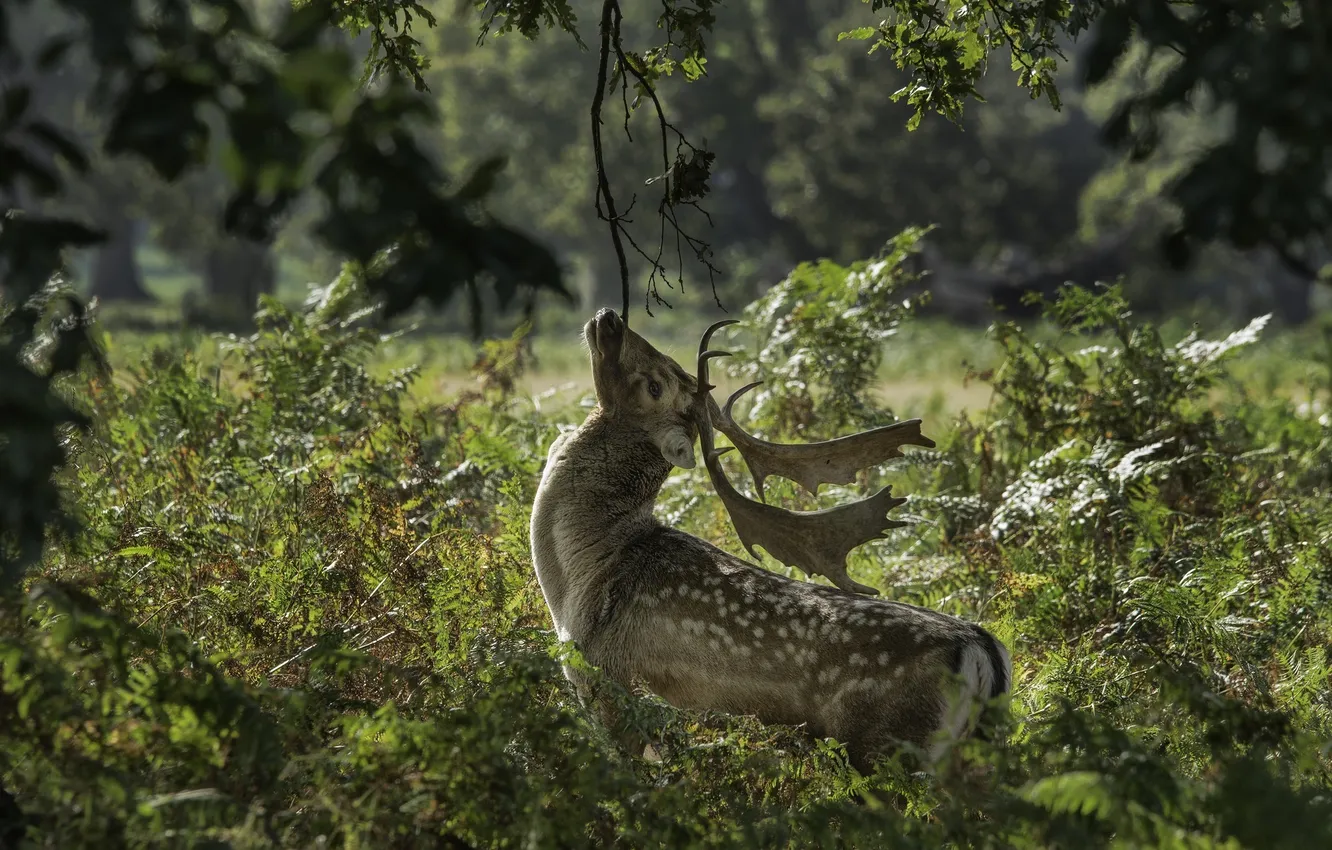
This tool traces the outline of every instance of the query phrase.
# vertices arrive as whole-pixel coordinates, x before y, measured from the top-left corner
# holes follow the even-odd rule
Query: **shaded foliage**
[[[1186,265],[1200,244],[1221,239],[1240,249],[1269,246],[1296,272],[1312,278],[1327,261],[1332,220],[1328,183],[1332,175],[1332,149],[1327,142],[1332,125],[1332,94],[1323,82],[1332,71],[1332,23],[1320,3],[1261,0],[1201,4],[1156,0],[1111,0],[1103,3],[1084,76],[1092,85],[1105,80],[1136,38],[1146,43],[1151,58],[1165,57],[1166,69],[1120,103],[1102,129],[1105,140],[1141,160],[1163,143],[1162,117],[1183,109],[1224,117],[1230,131],[1200,152],[1171,183],[1168,193],[1183,216],[1164,244],[1166,255],[1177,268]]]
[[[275,29],[266,29],[239,3],[222,0],[201,4],[179,0],[143,4],[68,1],[61,4],[82,26],[74,33],[54,36],[36,49],[38,70],[53,74],[73,38],[86,42],[98,69],[98,93],[113,104],[103,148],[108,155],[131,155],[146,161],[167,181],[205,164],[212,146],[222,147],[234,186],[224,217],[228,232],[262,241],[308,184],[319,192],[324,207],[313,231],[361,270],[367,287],[382,297],[386,315],[398,314],[423,298],[439,305],[466,294],[479,322],[480,286],[490,284],[502,306],[514,300],[521,286],[565,292],[559,268],[548,251],[523,234],[486,216],[482,204],[493,179],[493,169],[482,170],[454,190],[413,138],[412,125],[430,115],[425,100],[412,96],[396,74],[374,90],[357,91],[347,49],[329,38],[333,4],[313,1],[284,16]],[[64,329],[78,327],[78,320],[53,326],[62,336],[46,372],[34,373],[21,362],[20,350],[35,339],[37,318],[28,303],[60,271],[66,250],[93,244],[103,236],[77,220],[26,213],[12,199],[56,197],[63,191],[57,161],[77,170],[87,165],[84,151],[51,123],[32,118],[29,88],[21,83],[5,89],[0,122],[0,187],[9,203],[0,234],[0,274],[4,282],[6,352],[0,367],[14,414],[6,416],[0,491],[7,504],[0,542],[0,580],[7,585],[39,552],[44,524],[56,520],[48,477],[60,463],[56,426],[75,422],[51,395],[50,381],[75,367],[87,342]],[[0,62],[19,63],[26,53],[11,41],[0,15]],[[221,118],[216,124],[204,120],[209,109]]]
[[[88,531],[55,539],[25,598],[7,595],[0,623],[0,775],[34,847],[217,841],[235,846],[514,846],[1179,847],[1320,846],[1329,829],[1328,597],[1332,590],[1329,426],[1276,396],[1231,389],[1226,363],[1257,342],[1260,323],[1224,339],[1171,341],[1129,316],[1118,293],[1069,291],[1047,309],[1068,335],[1052,343],[996,326],[1005,357],[992,376],[996,400],[983,417],[931,428],[941,445],[904,465],[918,524],[852,560],[859,578],[893,588],[893,597],[967,615],[994,629],[1015,650],[1015,692],[1005,735],[958,747],[935,782],[885,763],[872,778],[851,773],[837,744],[740,718],[677,711],[642,693],[617,695],[661,760],[627,758],[574,698],[558,667],[583,662],[554,638],[529,559],[528,520],[541,457],[558,428],[583,418],[577,404],[552,411],[512,392],[523,339],[491,343],[478,363],[480,384],[455,400],[406,406],[415,373],[371,368],[381,337],[357,324],[366,303],[345,277],[296,312],[266,301],[255,335],[217,339],[218,348],[175,342],[114,382],[93,374],[68,387],[94,427],[71,441],[73,464],[59,482]],[[808,432],[783,409],[838,408],[834,398],[871,379],[824,358],[837,343],[876,351],[905,313],[859,337],[837,330],[848,307],[893,304],[917,234],[908,234],[865,267],[806,266],[746,314],[755,356],[806,364],[789,375],[805,382],[753,409],[751,427],[774,435]],[[691,530],[725,542],[729,526],[695,470],[673,477],[659,510]],[[836,414],[874,422],[893,416],[872,403]]]

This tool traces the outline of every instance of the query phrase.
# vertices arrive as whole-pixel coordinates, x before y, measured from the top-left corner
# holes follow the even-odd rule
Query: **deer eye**
[[[653,399],[660,399],[662,392],[662,386],[655,380],[649,379],[647,388],[649,393]]]

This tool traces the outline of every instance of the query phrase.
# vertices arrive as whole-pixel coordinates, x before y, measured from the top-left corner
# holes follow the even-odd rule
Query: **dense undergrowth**
[[[376,378],[368,367],[379,340],[330,304],[302,313],[267,302],[256,335],[227,341],[224,371],[201,365],[188,344],[165,345],[128,375],[94,375],[68,391],[94,418],[92,433],[70,437],[73,463],[61,486],[85,531],[51,539],[42,569],[0,605],[0,781],[17,807],[0,808],[0,844],[55,847],[586,847],[1332,847],[1332,606],[1332,421],[1326,413],[1235,381],[1227,370],[1234,351],[1260,345],[1261,320],[1223,340],[1167,340],[1129,315],[1115,291],[1069,290],[1047,313],[1067,333],[1054,343],[1034,341],[1009,324],[991,331],[1002,353],[989,410],[960,422],[926,422],[939,447],[859,482],[897,481],[917,524],[853,557],[852,573],[893,596],[981,620],[1013,648],[1016,682],[1004,734],[958,748],[932,781],[890,763],[868,779],[852,774],[837,746],[744,719],[680,713],[641,693],[623,698],[662,756],[652,761],[624,756],[566,686],[528,553],[527,519],[546,446],[586,412],[576,405],[552,410],[512,389],[523,359],[517,341],[488,346],[476,390],[444,401],[413,399],[411,371]],[[751,401],[747,426],[769,437],[808,440],[909,415],[865,402],[880,352],[909,311],[897,294],[913,233],[873,264],[805,266],[746,311],[733,374],[774,378]],[[672,477],[659,507],[664,518],[741,551],[698,471]],[[768,497],[808,507],[812,502],[774,480]],[[1327,352],[1307,352],[1312,369],[1332,368]],[[832,489],[817,501],[847,498],[855,488]]]

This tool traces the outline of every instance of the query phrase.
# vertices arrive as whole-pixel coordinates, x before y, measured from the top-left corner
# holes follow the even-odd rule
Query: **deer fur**
[[[1010,687],[1011,667],[1008,650],[985,629],[950,615],[776,575],[653,518],[653,503],[673,466],[694,467],[696,379],[632,331],[611,310],[601,310],[583,329],[591,358],[597,404],[580,428],[561,435],[550,449],[533,508],[531,531],[534,566],[559,639],[574,642],[588,662],[626,688],[639,682],[676,707],[754,716],[765,722],[804,726],[811,734],[843,742],[856,768],[868,771],[875,759],[907,743],[938,755],[942,747],[966,734],[977,702],[997,697]],[[585,678],[565,668],[582,697],[591,698]]]

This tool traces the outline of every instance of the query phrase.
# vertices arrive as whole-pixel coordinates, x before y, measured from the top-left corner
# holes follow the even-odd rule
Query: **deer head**
[[[861,771],[901,741],[927,747],[937,733],[964,733],[974,698],[988,699],[1007,691],[1012,676],[1007,650],[984,629],[936,611],[841,592],[876,592],[849,579],[845,563],[849,551],[899,525],[887,516],[901,502],[886,488],[866,499],[821,511],[793,512],[762,502],[763,480],[777,474],[813,492],[823,483],[850,483],[858,470],[901,455],[904,445],[932,446],[915,420],[819,443],[786,446],[759,439],[736,426],[732,411],[745,386],[720,407],[712,400],[707,365],[725,352],[709,350],[709,340],[725,321],[708,328],[699,347],[697,380],[633,332],[611,310],[602,310],[584,327],[599,405],[578,429],[564,432],[552,444],[533,505],[531,532],[533,563],[559,638],[577,643],[586,660],[626,687],[640,681],[677,707],[756,715],[765,721],[807,726],[812,733],[839,738]],[[708,474],[746,548],[757,559],[756,546],[791,566],[828,577],[841,591],[771,574],[681,530],[665,528],[651,512],[670,465],[694,467],[697,436]],[[748,464],[761,498],[746,499],[728,481],[720,457],[733,447]],[[570,665],[565,671],[583,698],[590,698],[613,731],[624,733],[615,704],[600,697],[593,681]],[[729,437],[734,447],[715,446],[717,430]],[[962,676],[963,691],[952,694],[951,676]]]
[[[693,444],[697,433],[695,412],[695,381],[675,361],[659,352],[643,338],[628,328],[613,310],[603,308],[584,326],[584,336],[591,355],[593,379],[598,405],[610,416],[630,418],[645,431],[667,461],[687,470],[696,466]]]
[[[614,310],[601,309],[583,330],[591,355],[594,385],[599,406],[609,415],[629,418],[645,431],[667,461],[686,470],[696,465],[693,443],[697,435],[711,483],[722,500],[742,543],[756,560],[758,545],[784,564],[827,577],[840,589],[874,595],[877,590],[851,580],[844,564],[851,550],[907,523],[887,519],[887,514],[906,500],[892,497],[890,486],[859,501],[820,511],[794,512],[745,497],[731,485],[719,458],[734,447],[746,462],[762,500],[765,480],[774,475],[791,479],[813,494],[823,483],[852,483],[858,471],[901,456],[905,444],[933,448],[934,442],[920,433],[920,420],[914,419],[828,441],[805,444],[778,444],[758,438],[741,429],[732,416],[736,401],[759,383],[740,388],[719,408],[711,396],[707,361],[730,353],[708,349],[712,334],[738,320],[724,320],[709,326],[700,343],[696,379],[626,326]],[[726,435],[734,446],[716,448],[713,429]]]
[[[840,589],[874,595],[877,590],[851,580],[844,564],[851,550],[907,523],[887,519],[887,513],[906,500],[892,497],[890,486],[859,501],[816,512],[794,512],[749,499],[732,487],[719,459],[733,447],[715,447],[713,428],[727,435],[746,463],[761,499],[765,479],[772,474],[791,479],[813,494],[822,483],[852,483],[857,471],[902,456],[901,446],[914,445],[931,448],[936,444],[921,434],[919,418],[832,440],[807,444],[779,444],[753,437],[738,426],[731,414],[736,400],[760,383],[752,383],[736,390],[719,410],[712,398],[707,361],[730,353],[708,349],[712,334],[738,320],[723,320],[708,327],[699,345],[694,413],[704,460],[712,485],[722,500],[742,543],[756,560],[755,546],[761,546],[771,555],[787,565],[827,577]]]

